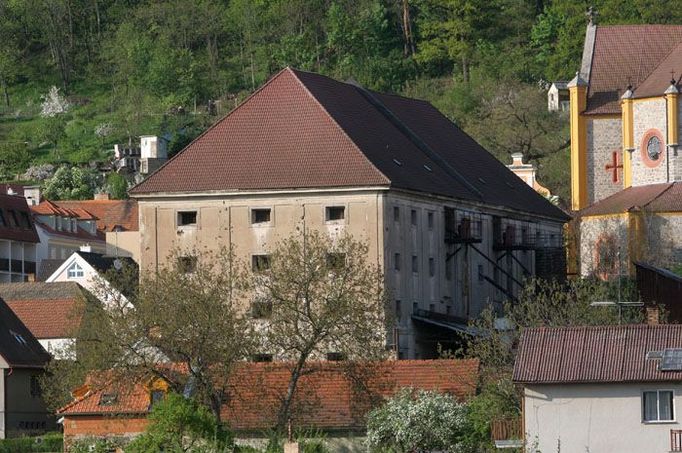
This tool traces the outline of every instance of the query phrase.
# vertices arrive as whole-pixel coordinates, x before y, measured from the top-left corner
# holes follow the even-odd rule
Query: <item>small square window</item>
[[[196,226],[197,222],[197,211],[181,211],[177,213],[177,226]]]
[[[417,219],[418,219],[417,215],[417,211],[413,209],[412,211],[411,209],[411,225],[413,226],[417,226]]]
[[[397,222],[401,221],[400,220],[400,211],[399,207],[394,207],[393,210],[394,221]]]
[[[330,361],[343,361],[345,358],[344,354],[339,352],[328,352],[326,355],[327,360]]]
[[[254,355],[253,356],[253,362],[260,362],[258,363],[267,362],[272,362],[273,358],[272,354],[256,354]]]
[[[183,257],[178,257],[177,262],[177,269],[180,273],[184,274],[188,274],[196,272],[197,262],[197,256],[181,256]]]
[[[270,269],[270,255],[252,255],[252,272],[263,272]]]
[[[412,272],[414,273],[418,273],[418,257],[415,255],[413,255],[412,258]]]
[[[434,214],[433,212],[429,212],[427,215],[428,228],[431,229],[433,229],[434,225]]]
[[[325,221],[340,221],[345,219],[345,206],[331,206],[325,208]]]
[[[429,258],[429,275],[430,277],[434,277],[435,275],[435,262],[434,258]]]
[[[396,271],[400,271],[401,267],[401,257],[400,253],[395,253],[394,256],[394,268]]]
[[[652,391],[643,391],[642,401],[643,421],[646,422],[661,422],[674,421],[674,396],[672,390],[656,390]]]
[[[271,208],[259,208],[257,209],[252,209],[251,214],[251,224],[260,224],[269,223],[271,220]]]

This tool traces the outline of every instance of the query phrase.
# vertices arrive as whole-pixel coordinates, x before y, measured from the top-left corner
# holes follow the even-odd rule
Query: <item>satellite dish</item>
[[[116,259],[113,261],[113,265],[115,269],[120,271],[122,269],[123,265],[121,261],[122,260]]]

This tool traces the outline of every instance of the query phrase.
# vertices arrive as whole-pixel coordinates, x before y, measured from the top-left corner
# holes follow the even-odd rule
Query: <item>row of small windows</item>
[[[414,209],[410,209],[410,221],[412,226],[417,226],[419,221],[418,211]],[[434,212],[427,212],[427,225],[429,229],[433,229],[434,225]],[[393,207],[393,212],[394,222],[400,222],[400,207]]]
[[[254,273],[261,273],[270,269],[271,265],[271,259],[269,254],[254,254],[251,258],[251,268]],[[197,256],[182,256],[177,259],[177,268],[180,273],[192,273],[196,271],[197,265]],[[328,253],[326,259],[327,266],[331,269],[339,269],[343,267],[346,261],[345,254],[339,253]],[[82,277],[83,273],[82,269],[75,263],[69,270],[69,278]],[[80,272],[77,276],[75,272]],[[77,271],[74,266],[78,267]],[[71,274],[73,269],[74,275]]]
[[[270,223],[272,219],[272,208],[253,208],[251,211],[250,223],[254,225],[262,225]],[[197,224],[198,215],[197,211],[179,211],[177,214],[176,226],[196,226]],[[345,206],[329,206],[325,208],[325,221],[330,222],[336,222],[345,220]]]
[[[7,216],[5,216],[5,212],[2,210],[0,210],[0,226],[5,227],[14,228],[18,228],[31,229],[31,223],[29,215],[27,212],[19,212],[19,216],[17,215],[17,211],[10,209],[6,210]]]
[[[411,269],[413,273],[419,273],[419,260],[417,255],[412,255],[411,260]],[[400,271],[402,266],[401,261],[401,253],[394,253],[394,268],[396,271]],[[434,258],[428,258],[428,270],[431,277],[435,276],[435,262]]]

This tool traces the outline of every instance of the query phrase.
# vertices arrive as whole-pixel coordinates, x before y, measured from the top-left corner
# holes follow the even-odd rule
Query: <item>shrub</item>
[[[27,453],[50,452],[62,451],[63,439],[61,433],[49,433],[42,436],[30,437],[24,437],[5,439],[0,440],[0,453]]]

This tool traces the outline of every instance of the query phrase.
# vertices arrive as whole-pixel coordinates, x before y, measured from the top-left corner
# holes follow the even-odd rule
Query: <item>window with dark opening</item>
[[[431,229],[433,229],[434,223],[434,214],[431,212],[430,211],[427,215],[428,228]]]
[[[651,391],[644,391],[642,396],[643,400],[642,405],[644,422],[655,422],[674,421],[674,405],[673,390],[653,390]]]
[[[417,224],[417,211],[415,210],[411,210],[411,222],[412,226],[416,226]]]
[[[196,226],[197,222],[197,211],[182,211],[177,213],[177,226]]]
[[[399,207],[394,207],[393,210],[394,221],[397,222],[401,221],[400,220],[400,211]]]
[[[434,258],[429,258],[429,275],[430,277],[434,277],[435,275],[435,262]]]
[[[253,300],[251,307],[251,312],[252,318],[257,319],[262,319],[269,318],[272,313],[272,302],[269,300],[263,299]]]
[[[10,225],[12,227],[20,227],[16,213],[14,210],[10,210],[8,211],[9,215]]]
[[[326,207],[325,212],[325,217],[326,221],[339,221],[345,219],[345,206],[329,206],[331,207]]]
[[[264,272],[270,268],[270,255],[252,255],[252,272]]]
[[[29,215],[27,212],[21,212],[22,226],[27,229],[30,229],[31,227],[31,223]]]
[[[40,397],[42,394],[42,390],[40,386],[39,376],[33,374],[30,378],[30,396],[34,398]]]
[[[260,208],[251,210],[252,216],[251,220],[252,224],[258,224],[269,223],[271,220],[271,208]]]
[[[401,269],[401,257],[400,253],[395,253],[394,256],[394,269],[398,271]]]
[[[253,362],[272,362],[273,358],[272,354],[257,354],[253,355]]]
[[[328,352],[326,355],[327,360],[330,361],[343,361],[345,358],[343,353],[337,352]]]
[[[7,225],[4,214],[2,210],[0,210],[0,226],[4,227],[8,226]]]
[[[412,258],[412,271],[413,273],[417,273],[418,271],[418,257],[415,255],[413,255]]]
[[[192,273],[196,271],[197,261],[197,257],[193,256],[181,256],[183,257],[178,257],[177,262],[177,267],[179,272],[185,274]]]

